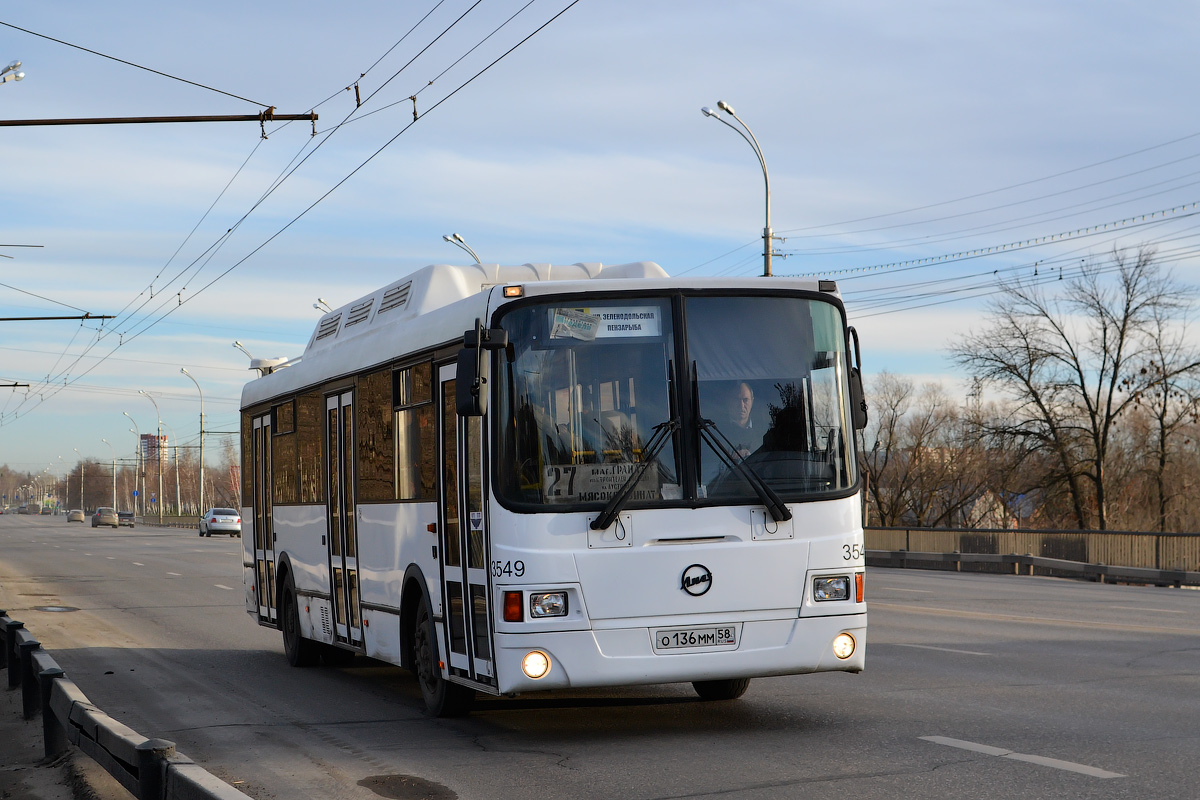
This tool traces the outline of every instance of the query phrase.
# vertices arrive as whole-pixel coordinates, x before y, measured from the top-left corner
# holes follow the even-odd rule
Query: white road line
[[[1157,613],[1172,613],[1181,614],[1194,613],[1188,611],[1180,610],[1151,608],[1147,607],[1125,606],[1109,606],[1110,609],[1128,610],[1152,612]]]
[[[939,651],[980,656],[990,656],[994,654],[989,653],[956,649],[922,645],[916,644],[910,644],[896,643],[896,646]]]
[[[113,557],[109,556],[111,557],[106,557],[108,561],[109,560],[115,560],[115,557]]]
[[[139,562],[130,562],[134,565],[139,566],[145,566],[143,563]]]
[[[165,573],[171,576],[175,576],[177,577],[182,575],[180,573],[172,572]]]
[[[220,589],[232,591],[232,587],[227,586],[220,584],[214,584],[215,587]]]
[[[919,737],[925,741],[992,756],[1008,758],[1014,760],[1035,764],[1103,779],[1128,777],[1119,773],[1111,772],[1090,766],[1042,756],[1017,753],[1009,750],[952,738],[936,736]]]
[[[905,588],[895,587],[878,587],[875,591],[895,591],[915,593],[935,593],[931,590],[922,590]]]

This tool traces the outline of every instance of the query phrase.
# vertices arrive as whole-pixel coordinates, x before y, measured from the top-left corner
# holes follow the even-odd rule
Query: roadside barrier
[[[961,571],[963,564],[989,565],[998,566],[995,570],[1020,575],[1024,567],[1029,575],[1034,575],[1036,567],[1042,574],[1058,576],[1076,576],[1104,581],[1176,587],[1186,586],[1200,586],[1200,572],[1194,571],[1120,566],[1073,561],[1032,555],[948,552],[911,552],[903,549],[895,551],[867,549],[866,554],[867,566],[930,569],[953,569]]]
[[[94,706],[21,622],[11,619],[6,611],[0,610],[0,623],[3,627],[4,645],[0,653],[0,669],[7,667],[8,688],[21,688],[23,717],[28,720],[42,715],[45,757],[53,758],[65,753],[71,744],[93,759],[139,800],[244,800],[247,796],[179,753],[172,741],[144,737]]]

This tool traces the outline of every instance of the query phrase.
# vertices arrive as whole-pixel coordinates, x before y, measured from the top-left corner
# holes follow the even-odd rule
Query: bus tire
[[[290,573],[285,578],[280,597],[280,622],[282,630],[285,655],[289,664],[294,667],[308,667],[317,663],[320,653],[318,643],[304,638],[301,634],[297,599],[293,580]]]
[[[749,677],[739,679],[724,679],[692,682],[693,687],[697,694],[702,700],[711,701],[731,700],[739,698],[747,691],[750,681]]]
[[[436,635],[427,600],[422,596],[417,612],[412,636],[417,680],[420,687],[427,712],[434,717],[452,717],[463,716],[470,712],[475,698],[475,690],[450,682],[442,677]]]

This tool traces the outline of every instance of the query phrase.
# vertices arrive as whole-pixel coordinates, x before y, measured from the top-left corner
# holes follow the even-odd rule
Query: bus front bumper
[[[655,650],[653,634],[663,629],[643,627],[528,634],[497,633],[495,642],[500,693],[517,693],[540,690],[631,685],[774,676],[829,671],[861,672],[865,663],[867,614],[738,622],[739,634],[736,648],[707,647]],[[549,670],[538,680],[527,676],[523,668],[526,656],[537,651],[549,658]],[[847,659],[834,654],[834,640],[842,633],[853,637],[854,651]]]

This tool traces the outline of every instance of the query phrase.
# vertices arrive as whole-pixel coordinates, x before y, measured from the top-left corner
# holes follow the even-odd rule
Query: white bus
[[[855,340],[833,281],[778,279],[672,279],[652,262],[618,265],[430,266],[322,317],[301,358],[263,368],[241,395],[245,606],[260,625],[280,629],[290,664],[344,663],[357,653],[413,670],[432,715],[466,714],[477,692],[503,696],[538,690],[690,681],[702,699],[736,699],[752,677],[863,669],[865,648],[864,543],[854,431],[866,423]]]

